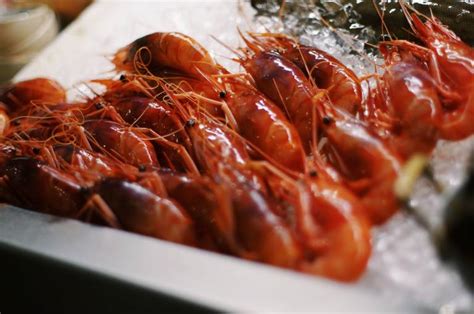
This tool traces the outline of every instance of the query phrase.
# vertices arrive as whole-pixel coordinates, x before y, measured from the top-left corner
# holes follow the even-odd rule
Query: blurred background
[[[268,20],[274,20],[284,25],[282,31],[300,37],[308,33],[313,33],[326,27],[322,21],[326,21],[332,26],[349,33],[356,38],[373,45],[385,37],[387,28],[395,37],[410,39],[410,31],[404,15],[397,0],[238,0],[252,4],[259,23],[265,25]],[[25,65],[29,62],[59,34],[63,29],[80,15],[82,11],[91,4],[94,0],[0,0],[0,84],[7,82]],[[433,0],[429,1],[411,0],[404,0],[407,4],[411,5],[422,13],[428,15],[432,13],[453,30],[467,43],[474,45],[474,0]],[[381,19],[382,15],[386,24],[386,29],[382,28]],[[174,0],[167,0],[172,4]]]
[[[271,18],[276,16],[282,20],[283,24],[289,25],[293,34],[300,37],[309,28],[325,27],[323,20],[333,27],[349,31],[351,35],[374,44],[386,38],[387,30],[395,38],[415,40],[415,37],[410,36],[411,31],[401,6],[401,0],[249,0],[256,11],[257,16]],[[402,0],[407,5],[427,16],[433,15],[470,45],[474,45],[474,0]],[[380,22],[383,18],[385,25]]]
[[[26,64],[30,61],[45,47],[71,22],[93,1],[91,0],[0,0],[0,84],[7,82]]]

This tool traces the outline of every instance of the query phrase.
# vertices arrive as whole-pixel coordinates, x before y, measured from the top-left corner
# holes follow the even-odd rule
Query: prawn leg
[[[148,129],[142,129],[138,128],[136,129],[141,130],[145,133],[149,133],[152,137],[151,141],[159,147],[160,152],[158,152],[158,156],[162,152],[168,162],[168,166],[173,170],[180,170],[195,175],[199,175],[199,171],[193,159],[190,154],[185,147],[179,144],[170,141],[164,138],[160,135],[153,131]],[[178,167],[178,169],[174,168]]]
[[[90,221],[92,212],[98,213],[100,217],[106,222],[108,226],[113,227],[111,228],[121,229],[121,226],[116,216],[107,204],[100,195],[94,193],[89,199],[85,205],[78,211],[76,218],[81,220],[81,217],[85,216],[86,221]]]

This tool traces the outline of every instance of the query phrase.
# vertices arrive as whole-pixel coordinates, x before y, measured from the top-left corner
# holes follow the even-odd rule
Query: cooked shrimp
[[[199,43],[190,37],[183,34],[174,32],[166,33],[157,32],[143,37],[135,41],[129,45],[119,50],[112,61],[118,70],[122,70],[140,73],[140,69],[135,68],[136,57],[143,62],[145,67],[152,72],[168,67],[200,78],[202,73],[209,75],[218,74],[219,72],[214,61],[206,49],[202,47]]]
[[[160,171],[159,174],[170,197],[176,200],[188,213],[192,217],[196,224],[196,229],[198,234],[210,234],[219,250],[235,254],[240,253],[236,241],[235,226],[235,221],[232,209],[232,204],[227,190],[223,187],[215,183],[209,178],[205,176],[196,177],[175,173],[168,171]]]
[[[354,115],[357,113],[361,105],[362,97],[361,82],[355,73],[330,54],[317,48],[300,44],[286,35],[280,34],[251,34],[258,44],[262,45],[268,50],[277,48],[280,54],[298,66],[307,76],[311,78],[318,88],[326,89],[331,102],[337,107],[342,109]],[[270,39],[269,44],[265,43],[265,39]]]
[[[203,74],[205,81],[179,77],[175,77],[170,81],[178,84],[179,89],[188,90],[193,93],[187,98],[192,98],[192,94],[201,94],[211,100],[224,102],[229,110],[226,117],[234,121],[238,132],[253,145],[280,165],[289,169],[303,172],[305,168],[303,147],[294,126],[291,125],[279,108],[242,79],[233,77],[222,77],[221,82],[227,89],[218,93],[215,88],[218,84],[212,85],[214,78]],[[220,120],[223,116],[223,110],[216,111],[212,106],[206,105],[204,100],[204,110],[213,117]],[[195,108],[202,104],[198,101],[194,101]],[[224,68],[219,66],[223,72],[227,72]]]
[[[398,155],[387,147],[385,143],[369,132],[364,124],[343,111],[335,108],[321,108],[321,124],[322,132],[328,139],[322,150],[329,156],[329,161],[333,164],[355,193],[361,197],[362,203],[371,221],[377,224],[383,223],[398,210],[399,204],[394,192],[394,184],[400,170],[401,159]]]
[[[271,171],[261,175],[270,186],[268,199],[275,201],[272,207],[278,209],[277,214],[284,219],[294,232],[303,253],[297,268],[302,271],[343,281],[351,281],[357,279],[364,271],[371,251],[370,228],[363,206],[359,198],[339,182],[335,182],[326,172],[325,165],[317,162],[316,172],[312,175],[301,178],[294,179],[280,175],[265,164],[260,162],[259,167]]]
[[[316,108],[327,100],[326,93],[322,90],[317,89],[310,84],[301,70],[295,65],[285,58],[276,53],[268,52],[263,52],[240,62],[244,67],[254,80],[258,89],[277,104],[288,116],[291,122],[297,129],[307,153],[311,153],[311,147],[316,147],[317,116],[317,112]]]
[[[304,173],[306,171],[305,162],[305,152],[299,136],[295,128],[287,119],[284,114],[278,107],[265,97],[253,89],[239,83],[235,83],[231,85],[232,90],[226,98],[226,100],[239,128],[239,134],[253,144],[265,154],[270,159],[286,169],[293,171]]]
[[[423,64],[414,57],[411,53],[396,49],[392,52],[389,46],[381,45],[380,48],[386,59],[387,67],[381,83],[385,89],[381,91],[379,96],[387,109],[385,114],[392,119],[389,132],[386,139],[405,160],[417,153],[429,154],[435,148],[439,135],[439,129],[441,122],[442,108],[435,82],[425,68]]]
[[[474,133],[474,123],[471,122],[474,117],[474,49],[462,41],[452,32],[447,27],[443,25],[434,17],[429,18],[424,24],[415,12],[410,16],[405,6],[403,5],[406,15],[415,34],[424,44],[430,52],[426,55],[426,60],[430,65],[433,77],[437,80],[439,85],[443,87],[441,91],[441,95],[445,108],[440,129],[440,137],[450,140],[459,140],[467,137]]]
[[[166,72],[163,78],[168,85],[167,87],[175,94],[174,96],[198,111],[202,111],[217,120],[224,121],[235,127],[237,132],[245,138],[259,150],[281,165],[291,170],[304,171],[305,166],[303,149],[298,135],[295,129],[288,121],[279,108],[243,80],[232,77],[223,77],[220,82],[226,86],[226,91],[217,92],[215,88],[211,83],[215,79],[211,76],[203,75],[204,80],[193,79],[179,74]],[[282,145],[286,145],[284,150],[276,148]],[[281,145],[274,145],[277,140]]]
[[[195,244],[195,233],[192,221],[182,208],[177,204],[171,200],[160,197],[139,185],[138,184],[118,179],[107,179],[94,186],[94,192],[98,194],[111,209],[124,229],[141,234],[179,243],[191,245]]]
[[[236,224],[236,237],[242,250],[238,255],[272,264],[287,267],[293,267],[299,257],[300,251],[292,233],[280,218],[273,213],[263,195],[264,185],[261,179],[249,166],[250,158],[246,150],[245,143],[235,132],[230,132],[227,127],[218,123],[189,106],[183,105],[175,99],[175,106],[179,107],[183,119],[193,123],[189,123],[188,132],[193,143],[194,152],[198,162],[205,173],[217,183],[223,186],[228,192],[232,201],[233,214]]]
[[[6,177],[6,186],[11,190],[11,194],[16,200],[14,204],[28,208],[64,217],[77,217],[78,212],[84,205],[88,197],[87,188],[83,187],[79,181],[69,174],[63,173],[44,164],[39,161],[29,157],[18,157],[11,159],[0,169],[2,176]]]
[[[329,180],[318,178],[305,182],[310,191],[313,215],[320,228],[319,241],[324,244],[311,261],[304,261],[299,265],[302,271],[342,281],[353,281],[359,278],[365,269],[371,253],[371,242],[370,225],[365,215],[363,206],[357,197],[340,184],[334,184]]]
[[[66,102],[66,92],[62,86],[56,81],[44,78],[37,78],[35,79],[23,81],[13,84],[5,89],[0,96],[0,103],[4,103],[9,112],[14,112],[24,108],[32,103],[43,103],[54,104]]]
[[[95,149],[109,154],[117,158],[117,157],[121,158],[131,164],[137,166],[158,165],[158,160],[153,145],[142,136],[136,132],[117,123],[105,120],[91,120],[84,123],[83,126],[90,134],[90,142],[95,143]]]
[[[123,98],[111,104],[125,121],[132,125],[139,127],[151,129],[168,140],[185,146],[189,148],[190,146],[190,140],[184,129],[184,125],[179,119],[173,109],[169,107],[166,103],[146,97],[134,97],[132,98]]]

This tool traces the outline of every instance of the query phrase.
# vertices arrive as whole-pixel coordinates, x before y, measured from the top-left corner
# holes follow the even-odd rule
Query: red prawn
[[[436,84],[422,63],[415,58],[412,54],[401,49],[396,49],[388,45],[381,45],[380,49],[386,59],[387,67],[382,80],[380,90],[375,90],[386,108],[385,116],[389,118],[389,131],[386,140],[403,158],[407,159],[417,153],[430,154],[436,145],[439,135],[439,129],[442,124],[441,120],[443,111]]]
[[[46,103],[51,104],[64,103],[66,100],[66,91],[59,83],[53,80],[45,78],[37,78],[19,82],[5,88],[0,95],[0,102],[5,104],[9,112],[14,112],[24,108],[32,103]]]
[[[202,47],[199,43],[192,38],[183,34],[174,32],[157,32],[138,39],[129,45],[119,50],[112,61],[118,70],[123,70],[132,72],[139,69],[135,68],[136,57],[143,62],[145,67],[153,73],[154,70],[159,70],[167,67],[187,73],[199,78],[203,72],[208,75],[218,74],[219,72],[214,61],[206,49]]]
[[[419,51],[418,56],[423,56],[429,66],[433,76],[440,86],[440,92],[445,111],[442,117],[442,122],[440,128],[440,136],[445,139],[452,140],[460,140],[469,136],[474,133],[474,125],[471,120],[474,116],[474,49],[465,43],[445,26],[440,23],[437,19],[433,17],[429,18],[423,23],[416,13],[410,15],[404,2],[402,2],[402,7],[415,35],[423,42],[428,51],[423,51],[419,49],[414,45],[408,42],[401,42],[400,44],[405,46],[412,47],[412,51]]]
[[[288,60],[276,53],[268,52],[262,52],[241,62],[242,64],[255,81],[257,88],[278,105],[282,111],[286,113],[290,121],[297,129],[307,154],[311,152],[311,147],[314,149],[317,139],[317,108],[327,101],[326,92],[312,86],[299,68]]]
[[[265,34],[249,34],[256,41],[252,43],[247,41],[254,49],[265,50],[277,49],[279,54],[291,61],[301,69],[315,84],[319,88],[327,90],[327,94],[333,105],[354,115],[357,113],[361,105],[362,99],[361,81],[356,74],[333,56],[322,50],[312,47],[300,44],[293,39],[283,34]]]
[[[383,223],[397,211],[400,205],[394,191],[394,184],[398,176],[401,166],[401,158],[382,141],[371,133],[367,125],[338,108],[320,108],[321,124],[321,130],[327,141],[322,148],[324,153],[329,157],[329,161],[333,164],[349,187],[360,197],[371,222],[378,224]]]

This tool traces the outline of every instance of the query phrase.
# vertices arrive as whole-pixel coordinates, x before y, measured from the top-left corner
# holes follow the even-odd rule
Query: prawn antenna
[[[235,55],[239,58],[243,58],[244,57],[242,53],[240,53],[238,49],[235,49],[231,47],[227,44],[222,41],[213,35],[211,35],[209,36],[219,44],[225,48],[230,52]]]
[[[376,0],[372,0],[372,3],[376,11],[376,12],[380,19],[382,24],[382,34],[384,34],[386,32],[390,40],[393,40],[392,35],[391,37],[390,31],[385,21],[385,18],[384,13],[381,12],[379,7],[376,2]]]
[[[252,41],[245,36],[238,27],[237,29],[239,35],[244,42],[247,46],[249,48],[255,53],[259,52],[264,50],[265,49],[254,41]]]
[[[283,17],[285,13],[286,9],[286,0],[282,0],[282,2],[279,9],[278,14],[278,18],[282,21],[283,21]]]

